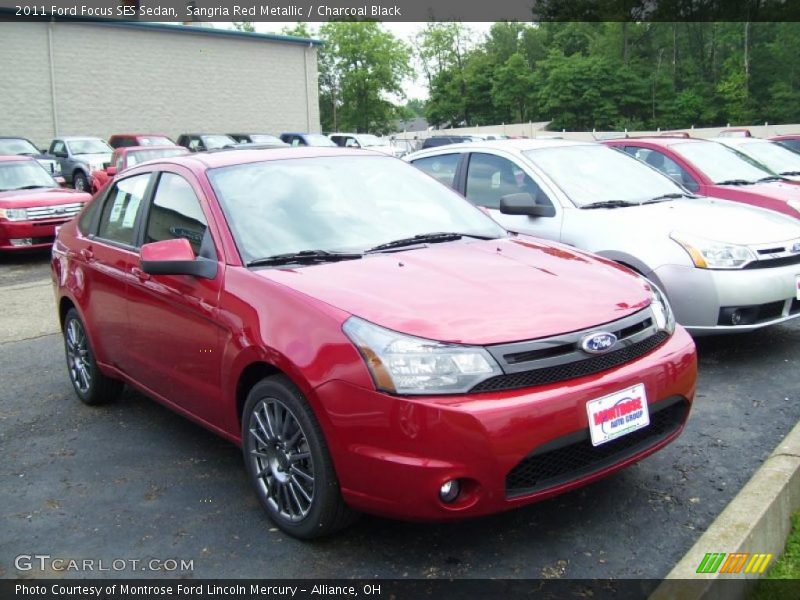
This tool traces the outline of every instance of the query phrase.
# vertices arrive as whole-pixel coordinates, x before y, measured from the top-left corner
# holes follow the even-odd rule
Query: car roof
[[[0,162],[10,162],[29,161],[37,160],[32,157],[20,155],[0,155]]]
[[[716,141],[728,145],[743,145],[755,143],[771,143],[770,141],[762,138],[752,137],[720,137],[718,138],[712,138],[712,141]]]
[[[22,136],[8,135],[0,135],[0,139],[22,139],[28,141],[30,141],[30,139],[26,137]]]
[[[214,152],[196,153],[183,156],[163,158],[147,162],[151,164],[164,163],[183,165],[195,169],[210,169],[241,164],[291,159],[344,156],[363,157],[380,157],[395,160],[383,153],[360,149],[351,149],[336,147],[289,147],[284,148],[256,149],[241,150],[234,152]]]
[[[524,151],[542,148],[575,146],[596,145],[596,142],[588,141],[581,141],[558,139],[537,139],[532,139],[481,140],[454,144],[449,148],[456,148],[460,151],[468,149],[485,148],[504,150]],[[439,146],[434,149],[430,149],[431,152],[441,150],[449,146]],[[425,152],[430,151],[426,148]]]
[[[149,136],[170,137],[164,133],[117,133],[111,135],[109,139],[116,137],[144,137]]]
[[[97,136],[93,136],[85,135],[81,136],[74,135],[70,136],[62,136],[54,137],[53,140],[72,141],[92,139],[98,139],[104,141],[103,139]]]
[[[125,153],[133,151],[166,149],[169,150],[182,149],[189,153],[188,149],[182,146],[170,145],[145,145],[141,146],[131,146],[116,148],[115,151],[119,153]]]
[[[666,147],[677,144],[696,143],[706,143],[712,141],[707,139],[661,136],[643,136],[639,137],[624,138],[608,140],[603,140],[603,143],[610,145],[624,145],[630,143],[645,142]]]

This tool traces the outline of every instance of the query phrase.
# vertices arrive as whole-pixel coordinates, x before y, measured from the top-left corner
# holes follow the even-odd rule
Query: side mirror
[[[115,166],[108,166],[105,170],[107,175],[110,177],[114,177],[117,173],[117,167]]]
[[[53,155],[60,158],[67,158],[68,156],[66,152],[62,151],[55,151],[57,152],[53,152]]]
[[[142,270],[146,273],[153,275],[188,275],[212,280],[217,274],[217,262],[201,257],[196,257],[189,241],[183,238],[177,238],[144,244],[140,250],[140,261]]]
[[[515,215],[524,215],[532,217],[539,217],[554,216],[554,211],[551,206],[536,205],[534,198],[528,192],[521,192],[503,196],[500,200],[500,211],[502,214]]]

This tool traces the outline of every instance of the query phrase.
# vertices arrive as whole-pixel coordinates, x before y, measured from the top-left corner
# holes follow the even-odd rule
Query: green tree
[[[246,21],[240,22],[233,22],[234,28],[240,31],[252,33],[255,32],[255,28],[252,22]]]

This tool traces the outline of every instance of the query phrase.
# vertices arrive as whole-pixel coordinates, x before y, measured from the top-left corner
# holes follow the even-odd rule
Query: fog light
[[[449,480],[441,486],[439,494],[442,501],[446,503],[451,503],[456,500],[460,492],[460,485],[458,480]]]
[[[32,238],[18,238],[14,239],[9,239],[12,246],[20,247],[25,246],[30,246],[34,243]]]
[[[737,309],[732,312],[731,315],[730,320],[731,318],[731,324],[735,326],[741,324],[742,320],[742,315],[741,311]]]

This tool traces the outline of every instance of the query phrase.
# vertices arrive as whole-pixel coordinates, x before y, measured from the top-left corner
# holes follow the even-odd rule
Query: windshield
[[[145,146],[168,145],[174,145],[174,142],[168,138],[164,136],[139,136],[138,139],[139,145]]]
[[[66,142],[71,154],[109,154],[113,152],[113,149],[105,142],[99,139],[87,138],[88,139],[73,140]]]
[[[779,174],[791,172],[800,172],[800,155],[783,147],[777,143],[764,141],[754,141],[735,146],[738,149],[758,161],[771,170]]]
[[[383,243],[427,233],[453,232],[490,237],[504,237],[506,233],[496,223],[457,194],[408,164],[390,158],[367,156],[360,157],[342,156],[251,163],[218,168],[209,171],[209,178],[225,213],[245,262],[280,254],[316,250],[335,252],[361,252]]]
[[[40,151],[35,146],[26,139],[14,138],[16,139],[0,139],[0,155],[39,155]]]
[[[55,181],[39,163],[33,160],[14,161],[4,162],[0,163],[0,191],[7,191],[16,189],[42,187],[50,188],[59,187]]]
[[[249,136],[253,143],[278,143],[283,144],[279,137],[273,135],[265,134],[254,134]]]
[[[740,180],[748,182],[754,182],[773,174],[752,164],[732,150],[720,143],[709,141],[696,141],[671,144],[670,148],[693,164],[710,179],[715,183],[719,183],[733,180]]]
[[[208,150],[217,149],[230,145],[235,145],[237,142],[227,135],[204,135],[202,138],[203,142]]]
[[[524,152],[526,156],[552,179],[577,206],[609,201],[640,202],[668,194],[681,194],[685,191],[666,176],[624,153],[604,146],[586,145],[545,147]]]
[[[309,146],[336,146],[336,144],[327,137],[323,135],[319,134],[305,134],[304,138],[306,142]]]
[[[131,167],[145,161],[157,159],[184,155],[189,154],[188,149],[181,147],[171,148],[129,151],[127,153],[127,167]]]

